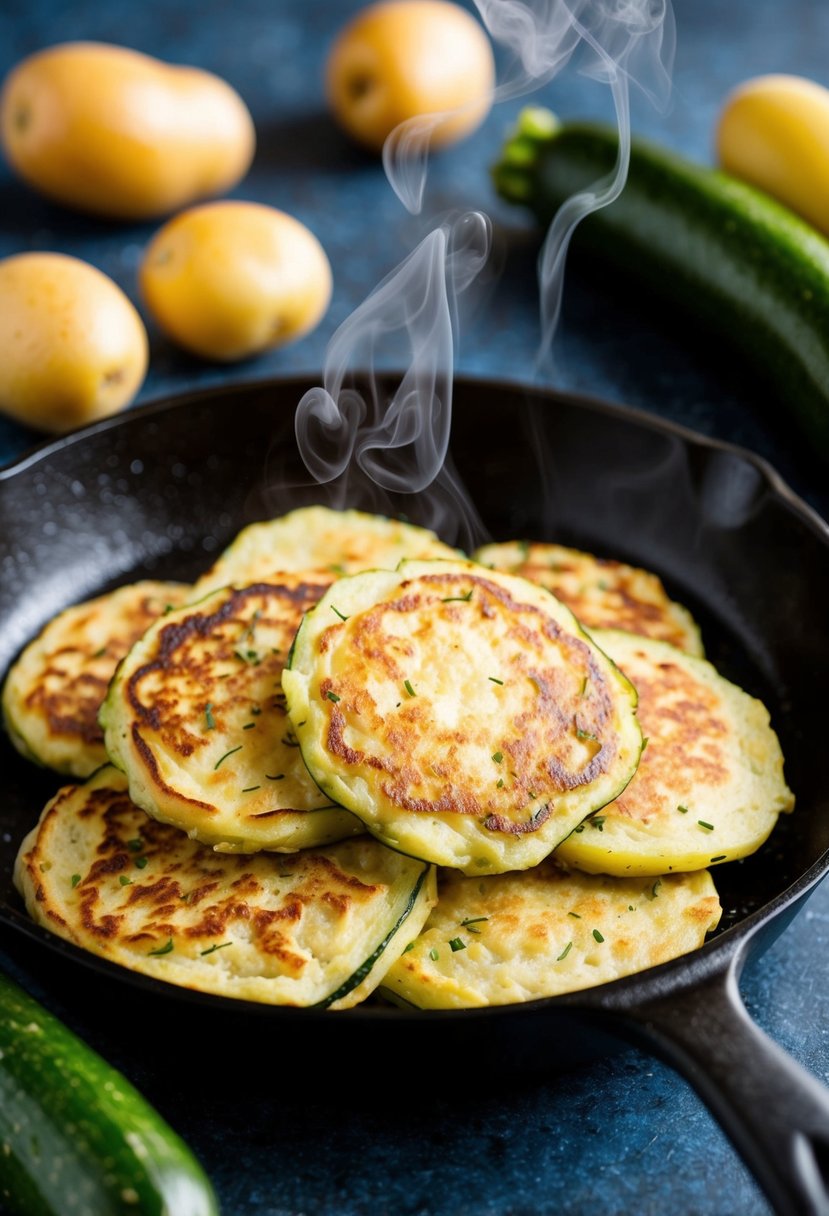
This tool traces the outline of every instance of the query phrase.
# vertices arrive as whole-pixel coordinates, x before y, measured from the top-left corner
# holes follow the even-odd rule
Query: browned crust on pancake
[[[384,774],[381,789],[388,800],[403,810],[425,815],[448,813],[482,817],[490,830],[520,834],[535,832],[547,820],[550,811],[526,818],[525,808],[542,797],[554,797],[592,781],[611,768],[618,742],[613,725],[613,701],[593,650],[585,639],[562,628],[557,620],[476,571],[424,575],[415,581],[404,581],[394,597],[360,613],[348,628],[356,674],[339,672],[336,682],[326,676],[318,688],[328,713],[326,749],[346,765],[371,768]],[[534,684],[535,692],[505,726],[504,736],[491,746],[504,754],[503,774],[509,773],[510,797],[500,798],[452,781],[453,751],[470,742],[468,730],[452,730],[430,721],[428,705],[413,697],[402,699],[394,719],[379,713],[359,674],[363,668],[403,686],[414,646],[385,626],[388,619],[398,614],[416,615],[418,640],[425,646],[436,621],[473,626],[473,612],[488,621],[508,619],[506,636],[515,643],[514,656],[500,674]],[[387,746],[381,755],[350,744],[345,733],[357,719],[368,738],[381,738]],[[417,739],[428,737],[431,757],[446,757],[445,766],[431,760],[426,774],[415,752]],[[324,654],[341,634],[342,622],[321,633],[319,648]],[[564,655],[566,666],[560,668],[544,657],[551,646]],[[466,593],[472,588],[475,596],[463,603],[445,602],[446,598]],[[436,776],[440,784],[438,793],[423,790],[424,781],[434,788]],[[578,695],[582,684],[591,686],[588,699]],[[579,758],[586,742],[591,752],[586,762]]]

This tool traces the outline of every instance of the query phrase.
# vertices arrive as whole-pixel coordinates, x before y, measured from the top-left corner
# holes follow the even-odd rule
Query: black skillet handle
[[[829,1091],[758,1028],[748,1015],[738,989],[739,959],[730,957],[715,975],[693,980],[679,992],[675,990],[626,1012],[632,1019],[634,1036],[689,1080],[736,1147],[779,1216],[829,1216]]]

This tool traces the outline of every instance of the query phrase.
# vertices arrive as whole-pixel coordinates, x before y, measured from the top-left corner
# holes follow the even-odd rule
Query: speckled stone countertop
[[[468,1090],[454,1062],[445,1060],[432,1078],[408,1076],[405,1057],[365,1063],[387,1078],[388,1100],[360,1098],[352,1062],[320,1056],[307,1062],[309,1077],[319,1065],[323,1089],[263,1068],[243,1043],[217,1043],[216,1055],[239,1058],[239,1087],[183,1084],[151,1044],[166,1034],[159,1022],[139,1047],[116,1000],[103,1016],[86,1008],[83,986],[9,936],[0,949],[0,963],[124,1072],[193,1146],[213,1179],[227,1216],[543,1216],[549,1214],[764,1216],[769,1207],[719,1127],[685,1081],[632,1048],[559,1077]],[[270,203],[299,217],[319,236],[332,262],[335,287],[330,310],[316,331],[295,345],[237,366],[210,365],[181,354],[151,329],[151,364],[139,404],[196,387],[320,370],[329,337],[374,285],[406,255],[431,218],[459,209],[482,208],[494,224],[493,274],[459,337],[458,373],[530,381],[539,338],[535,263],[539,237],[527,220],[494,197],[488,169],[524,98],[499,104],[475,135],[431,164],[425,217],[411,219],[390,190],[380,163],[356,150],[331,126],[320,83],[327,47],[356,0],[142,0],[7,0],[0,8],[0,74],[43,45],[71,39],[107,40],[216,71],[237,87],[251,107],[260,142],[252,171],[233,194]],[[631,298],[622,285],[575,266],[568,276],[551,383],[642,408],[710,435],[737,442],[764,456],[822,514],[829,512],[826,474],[761,384],[712,340],[702,341],[644,298]],[[828,83],[829,6],[810,0],[676,0],[677,44],[672,107],[661,115],[642,96],[633,96],[633,127],[701,161],[711,162],[714,118],[727,90],[742,79],[767,71],[796,72]],[[742,977],[743,996],[756,1022],[821,1081],[829,1079],[829,886],[822,887],[778,941]],[[35,197],[0,165],[0,256],[28,249],[55,249],[87,259],[111,275],[135,300],[138,259],[155,226],[107,224],[64,211]],[[570,68],[532,98],[574,118],[610,115],[607,90]],[[0,419],[0,464],[9,463],[41,437]],[[287,1044],[274,1042],[272,1065]]]

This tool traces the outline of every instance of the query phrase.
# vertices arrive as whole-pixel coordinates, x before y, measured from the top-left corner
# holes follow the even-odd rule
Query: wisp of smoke
[[[335,333],[327,349],[322,386],[305,393],[296,413],[296,437],[305,466],[319,483],[328,483],[354,467],[388,492],[420,492],[433,483],[443,469],[449,440],[458,296],[474,282],[486,262],[490,246],[490,222],[481,212],[470,212],[439,224],[365,300]],[[539,363],[551,346],[560,313],[566,255],[575,227],[592,211],[613,201],[622,189],[628,174],[630,146],[630,84],[641,88],[656,106],[665,106],[669,95],[675,31],[669,0],[473,0],[490,35],[512,59],[494,90],[494,102],[527,94],[549,81],[579,52],[581,71],[611,87],[619,133],[619,154],[613,171],[603,180],[570,198],[553,219],[539,261],[542,330]],[[391,187],[414,215],[423,208],[431,133],[445,115],[437,114],[410,119],[389,135],[382,156]],[[378,389],[372,372],[381,358],[385,362],[402,348],[403,375],[396,390],[388,398]],[[369,375],[367,386],[357,389],[352,374],[356,368]]]

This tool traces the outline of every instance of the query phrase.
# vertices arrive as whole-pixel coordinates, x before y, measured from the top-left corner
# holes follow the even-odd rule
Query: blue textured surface
[[[432,1078],[406,1076],[406,1054],[367,1065],[385,1071],[397,1095],[381,1108],[354,1102],[345,1086],[339,1109],[278,1085],[278,1073],[256,1093],[257,1062],[241,1056],[239,1101],[201,1095],[195,1104],[154,1061],[152,1048],[119,1038],[116,1017],[94,1044],[145,1092],[200,1154],[217,1186],[226,1216],[384,1216],[521,1216],[532,1213],[764,1215],[769,1208],[717,1125],[684,1082],[639,1052],[629,1051],[551,1082],[503,1086],[482,1097],[466,1098],[458,1061],[447,1061]],[[425,220],[411,220],[393,195],[377,161],[355,150],[331,127],[322,99],[322,68],[329,43],[355,0],[176,0],[7,1],[0,8],[0,74],[26,54],[52,42],[83,37],[111,41],[219,72],[239,89],[253,112],[260,140],[256,162],[235,195],[273,203],[303,220],[319,236],[333,263],[335,290],[330,312],[315,332],[295,345],[238,367],[212,366],[184,356],[152,331],[151,370],[138,400],[143,402],[198,385],[320,369],[330,334],[379,280],[397,264],[437,214],[471,206],[488,211],[495,225],[497,275],[460,335],[458,371],[529,379],[539,336],[534,267],[538,239],[528,223],[493,197],[487,170],[522,101],[499,105],[472,139],[432,161]],[[825,476],[779,412],[765,410],[762,390],[709,343],[702,345],[643,299],[630,299],[619,284],[571,274],[567,282],[563,323],[556,345],[556,383],[643,407],[714,435],[742,443],[770,458],[797,489],[824,513],[829,505]],[[702,161],[710,161],[714,117],[729,87],[765,70],[797,72],[828,83],[829,6],[809,0],[677,0],[677,52],[672,109],[662,116],[634,98],[634,127]],[[744,980],[744,996],[757,1022],[821,1080],[829,1080],[829,887],[824,887]],[[58,249],[88,259],[115,278],[135,300],[135,268],[154,225],[112,225],[70,214],[35,197],[0,167],[0,255],[32,248]],[[605,116],[611,111],[603,88],[570,70],[535,96],[567,116]],[[0,960],[76,1029],[85,1030],[80,994],[58,992],[12,942]],[[13,423],[0,420],[0,464],[10,461],[38,438]],[[409,1106],[398,1094],[433,1084],[435,1097]],[[338,1062],[327,1060],[324,1075],[337,1077]]]

